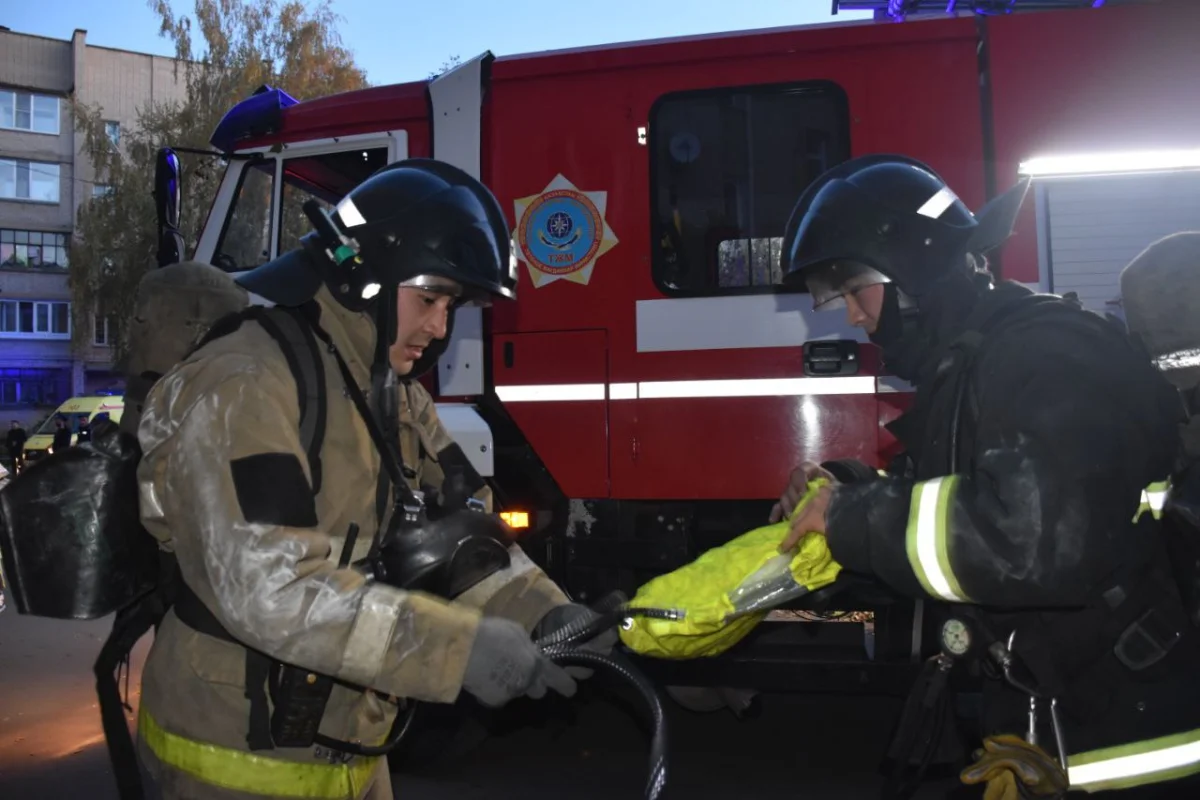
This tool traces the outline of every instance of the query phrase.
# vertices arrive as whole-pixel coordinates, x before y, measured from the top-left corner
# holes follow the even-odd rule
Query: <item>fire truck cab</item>
[[[779,288],[781,236],[794,203],[811,180],[849,157],[875,152],[900,152],[931,164],[972,209],[1014,184],[1021,172],[1035,176],[1016,234],[991,267],[1006,277],[1055,293],[1074,291],[1091,307],[1112,310],[1120,268],[1156,237],[1200,224],[1200,154],[1197,148],[1200,3],[1163,2],[980,18],[964,14],[896,23],[875,21],[752,31],[502,57],[484,54],[428,82],[383,86],[302,102],[269,88],[231,109],[213,136],[212,145],[228,155],[227,171],[193,257],[229,270],[247,270],[292,248],[307,229],[300,206],[312,196],[330,205],[380,166],[405,157],[432,156],[461,166],[491,186],[508,212],[521,271],[517,302],[457,312],[454,338],[431,383],[443,419],[486,478],[533,556],[581,603],[615,589],[626,591],[763,522],[799,462],[851,458],[884,468],[897,447],[885,426],[904,410],[912,391],[884,373],[878,351],[836,313],[813,312],[809,296]],[[938,647],[942,615],[934,603],[896,598],[884,587],[848,577],[800,604],[808,612],[776,614],[737,647],[719,658],[642,664],[666,683],[796,689],[814,686],[905,691],[912,669]]]

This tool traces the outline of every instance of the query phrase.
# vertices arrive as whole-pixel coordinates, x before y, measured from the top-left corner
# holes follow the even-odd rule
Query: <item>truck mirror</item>
[[[159,268],[182,261],[184,253],[184,245],[183,238],[179,230],[181,196],[180,179],[180,165],[178,155],[171,149],[166,147],[159,149],[156,160],[154,186],[155,209],[158,226],[158,243],[157,260]]]

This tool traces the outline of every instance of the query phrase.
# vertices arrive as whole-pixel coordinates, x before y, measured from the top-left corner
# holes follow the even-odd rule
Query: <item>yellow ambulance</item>
[[[35,432],[26,442],[24,452],[25,463],[29,463],[51,453],[57,427],[56,420],[63,419],[71,432],[71,444],[77,443],[80,429],[85,419],[90,427],[99,418],[106,416],[114,423],[120,421],[124,407],[124,395],[104,394],[96,394],[71,398],[62,404],[58,408]]]

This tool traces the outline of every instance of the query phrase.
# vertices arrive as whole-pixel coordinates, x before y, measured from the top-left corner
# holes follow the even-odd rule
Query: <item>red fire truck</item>
[[[1053,292],[1076,291],[1089,307],[1116,309],[1117,273],[1142,247],[1163,234],[1200,226],[1200,47],[1200,2],[1167,1],[1081,10],[844,23],[742,32],[493,58],[488,52],[431,81],[384,86],[303,102],[267,88],[231,110],[211,138],[229,165],[193,257],[234,271],[248,269],[294,246],[301,203],[314,196],[330,204],[387,162],[411,156],[437,156],[483,178],[510,213],[520,276],[519,300],[484,311],[459,310],[453,342],[431,383],[448,426],[496,489],[499,504],[522,531],[528,548],[581,602],[637,585],[764,521],[790,470],[803,460],[854,458],[882,467],[896,448],[884,425],[901,413],[911,393],[882,372],[878,351],[834,314],[812,312],[809,297],[778,288],[780,238],[795,201],[809,181],[848,157],[874,152],[899,152],[931,163],[972,209],[1015,183],[1021,171],[1035,176],[1016,234],[992,266],[1004,276]],[[810,609],[872,611],[874,620],[834,625],[782,614],[721,658],[644,665],[670,683],[793,688],[814,683],[904,688],[910,667],[938,646],[938,614],[864,583],[808,599]]]

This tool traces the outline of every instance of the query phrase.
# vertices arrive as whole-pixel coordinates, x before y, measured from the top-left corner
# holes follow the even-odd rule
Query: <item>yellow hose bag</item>
[[[832,559],[825,536],[814,532],[806,536],[797,550],[780,555],[777,548],[789,531],[790,521],[827,481],[821,478],[808,484],[807,492],[787,519],[748,532],[719,547],[710,549],[691,563],[643,584],[628,606],[674,611],[675,620],[636,615],[624,619],[619,635],[626,647],[642,655],[666,659],[686,659],[715,656],[727,650],[748,634],[774,607],[834,582],[842,568]]]

